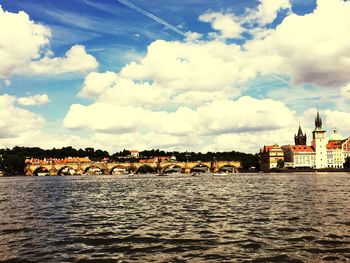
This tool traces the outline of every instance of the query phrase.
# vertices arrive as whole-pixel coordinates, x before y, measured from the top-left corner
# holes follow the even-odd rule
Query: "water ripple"
[[[350,185],[350,174],[303,175],[299,174],[260,175],[238,174],[233,176],[215,177],[209,175],[201,177],[177,176],[164,178],[152,176],[132,178],[115,176],[73,177],[24,177],[0,178],[0,263],[25,262],[206,262],[313,262],[350,261],[350,196],[348,192]]]

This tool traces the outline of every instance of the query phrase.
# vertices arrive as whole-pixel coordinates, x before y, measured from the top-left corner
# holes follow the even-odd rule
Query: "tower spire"
[[[299,122],[298,135],[299,136],[303,136],[303,134],[300,123]]]
[[[307,133],[303,134],[302,129],[299,121],[299,127],[297,133],[294,137],[295,145],[306,145],[306,139],[307,141],[306,134]]]
[[[319,112],[317,109],[317,115],[315,119],[315,126],[316,130],[318,127],[318,129],[322,129],[322,121],[319,114]]]

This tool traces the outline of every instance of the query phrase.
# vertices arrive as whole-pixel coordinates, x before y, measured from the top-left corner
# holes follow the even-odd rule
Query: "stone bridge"
[[[218,161],[216,162],[164,162],[142,163],[135,162],[131,163],[127,162],[126,163],[118,162],[99,162],[77,163],[53,164],[35,164],[27,163],[25,169],[25,175],[31,176],[38,175],[38,173],[46,173],[53,176],[56,175],[61,175],[62,171],[66,168],[74,170],[75,174],[88,174],[91,169],[99,169],[103,175],[112,175],[114,168],[123,169],[130,172],[138,173],[141,168],[145,168],[152,173],[163,172],[167,169],[177,169],[183,173],[190,173],[197,170],[205,172],[211,172],[216,173],[230,168],[234,173],[241,167],[241,163],[238,161]]]

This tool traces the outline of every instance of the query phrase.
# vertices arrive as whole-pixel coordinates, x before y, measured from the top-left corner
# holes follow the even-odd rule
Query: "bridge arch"
[[[168,165],[162,168],[161,171],[163,173],[176,173],[181,172],[183,171],[183,167],[179,165],[175,164],[171,164],[169,165]]]
[[[70,166],[65,166],[61,167],[57,172],[57,175],[74,175],[76,174],[76,170]]]
[[[117,165],[115,166],[114,166],[110,169],[108,174],[112,175],[114,174],[118,174],[118,172],[124,172],[122,171],[129,172],[131,169],[131,167],[126,167],[122,165]]]
[[[229,173],[233,173],[235,172],[237,168],[233,165],[228,163],[228,164],[221,165],[218,169],[218,172]]]
[[[195,172],[206,173],[210,172],[210,168],[209,166],[202,163],[200,163],[196,165],[191,168],[190,172]]]
[[[150,166],[151,165],[144,164],[142,165],[135,170],[135,174],[140,174],[140,173],[144,174],[151,173],[156,173],[156,169]]]
[[[85,168],[84,173],[84,174],[95,175],[101,175],[103,174],[103,170],[100,167],[92,165],[93,166],[89,166]]]
[[[42,166],[38,167],[37,167],[32,174],[33,176],[37,176],[42,174],[49,175],[50,175],[49,171],[46,167]]]

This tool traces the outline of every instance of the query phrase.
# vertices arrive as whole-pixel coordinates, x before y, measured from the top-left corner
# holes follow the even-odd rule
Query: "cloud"
[[[346,100],[350,100],[350,83],[345,86],[341,88],[341,94],[342,98],[344,98]]]
[[[15,106],[16,98],[12,96],[6,94],[4,95],[0,95],[0,138],[17,138],[22,136],[27,132],[33,130],[39,129],[44,126],[45,121],[42,117],[36,114],[24,109]]]
[[[164,103],[169,103],[169,99],[170,93],[153,83],[145,82],[135,82],[132,80],[124,78],[113,72],[108,71],[103,73],[93,72],[86,76],[82,90],[78,94],[80,97],[93,99],[98,102],[121,106],[131,106],[156,107],[160,106]]]
[[[35,95],[26,97],[21,97],[17,99],[18,104],[25,106],[29,106],[40,105],[45,104],[49,102],[49,99],[47,94],[39,94]]]
[[[291,111],[281,102],[269,100],[259,100],[248,97],[243,97],[235,101],[224,101],[216,102],[194,109],[183,107],[178,108],[175,112],[155,111],[148,110],[138,107],[120,107],[107,104],[95,103],[88,106],[78,105],[72,105],[64,121],[65,128],[76,130],[89,130],[95,132],[92,141],[97,141],[106,147],[114,149],[133,148],[141,149],[160,148],[174,150],[202,150],[206,151],[221,150],[237,150],[251,152],[257,152],[261,143],[291,143],[296,129],[295,113]]]
[[[262,132],[284,128],[293,125],[294,118],[294,113],[287,108],[282,102],[275,101],[268,99],[260,100],[245,96],[235,101],[216,101],[209,105],[198,108],[197,112],[201,125],[201,132],[207,134],[220,134],[235,133],[255,131],[260,131]]]
[[[114,86],[118,82],[119,78],[117,74],[113,72],[109,71],[108,71],[104,73],[93,72],[89,73],[85,78],[82,90],[79,92],[79,96],[85,98],[95,98],[103,93],[106,89]]]
[[[113,133],[117,134],[126,133],[139,132],[141,138],[143,133],[153,132],[161,135],[162,134],[184,136],[191,134],[198,136],[255,131],[273,130],[288,127],[293,123],[294,115],[283,103],[270,100],[259,100],[248,97],[243,97],[235,101],[218,101],[195,109],[191,109],[187,107],[180,107],[175,112],[157,111],[153,111],[139,107],[121,107],[106,103],[101,103],[97,102],[87,106],[80,105],[76,104],[71,106],[64,120],[65,127],[69,129],[91,130],[96,132]]]
[[[51,34],[50,29],[42,25],[37,24],[30,20],[28,15],[22,11],[18,13],[5,12],[0,5],[0,36],[1,34],[0,43],[0,77],[5,78],[9,76],[18,68],[26,66],[31,60],[40,58],[43,52],[45,52],[48,46]]]
[[[81,130],[86,129],[93,130],[98,132],[103,131],[108,133],[109,132],[121,133],[130,132],[141,126],[143,121],[143,116],[148,113],[144,109],[140,108],[126,107],[115,106],[108,104],[96,103],[88,106],[84,106],[79,104],[75,104],[71,105],[69,110],[64,120],[64,126],[69,129],[79,129]]]
[[[257,9],[251,12],[249,19],[252,19],[263,25],[269,24],[273,22],[277,17],[279,11],[284,10],[290,10],[292,6],[289,0],[260,0],[260,3]]]
[[[80,73],[93,70],[98,66],[96,59],[92,56],[86,53],[84,47],[79,45],[74,46],[67,52],[65,57],[52,57],[52,52],[49,47],[50,43],[51,33],[50,29],[46,26],[36,23],[29,18],[28,14],[22,11],[15,13],[4,11],[0,5],[0,62],[0,78],[7,79],[12,75],[17,74],[53,74],[76,73]]]
[[[233,44],[226,44],[220,41],[200,42],[196,43],[192,42],[179,42],[175,41],[169,42],[158,40],[148,46],[147,55],[140,60],[132,62],[125,66],[119,73],[123,77],[139,81],[152,80],[160,86],[164,88],[178,91],[189,90],[210,91],[228,88],[235,88],[237,83],[242,83],[255,77],[256,72],[251,67],[247,67],[242,64],[240,46]]]
[[[245,30],[241,25],[238,20],[238,19],[234,14],[226,13],[226,14],[218,12],[209,12],[203,14],[199,16],[199,21],[210,23],[212,28],[220,32],[220,34],[218,37],[226,39],[230,39],[228,38],[235,39],[243,37],[241,35]]]
[[[341,133],[345,132],[349,134],[350,132],[350,113],[348,112],[339,111],[335,110],[330,110],[328,109],[323,112],[325,116],[326,120],[326,122],[325,122],[328,128],[332,128],[331,129],[335,127],[339,129]]]
[[[80,45],[75,45],[68,51],[67,51],[64,57],[50,57],[46,56],[37,61],[34,61],[29,64],[28,73],[35,74],[55,74],[74,73],[84,73],[95,70],[98,66],[97,60],[91,55],[86,53],[85,47]],[[19,71],[26,72],[26,68]]]
[[[219,149],[222,151],[231,151],[233,150],[243,152],[253,153],[257,153],[263,145],[271,145],[276,144],[280,145],[294,144],[294,134],[297,127],[285,128],[276,130],[260,132],[249,132],[230,134],[223,134],[215,137],[213,143],[208,145],[203,148],[204,151],[210,151],[213,149]]]
[[[302,15],[289,14],[275,30],[270,30],[266,37],[249,41],[244,45],[246,59],[250,60],[256,66],[256,70],[268,73],[286,74],[292,77],[293,82],[297,84],[304,83],[310,83],[321,86],[332,87],[347,84],[350,80],[350,76],[349,72],[350,64],[350,48],[348,44],[350,40],[350,36],[348,33],[350,26],[350,20],[346,18],[350,17],[350,2],[345,2],[341,0],[317,0],[317,7],[312,13],[301,16]]]

